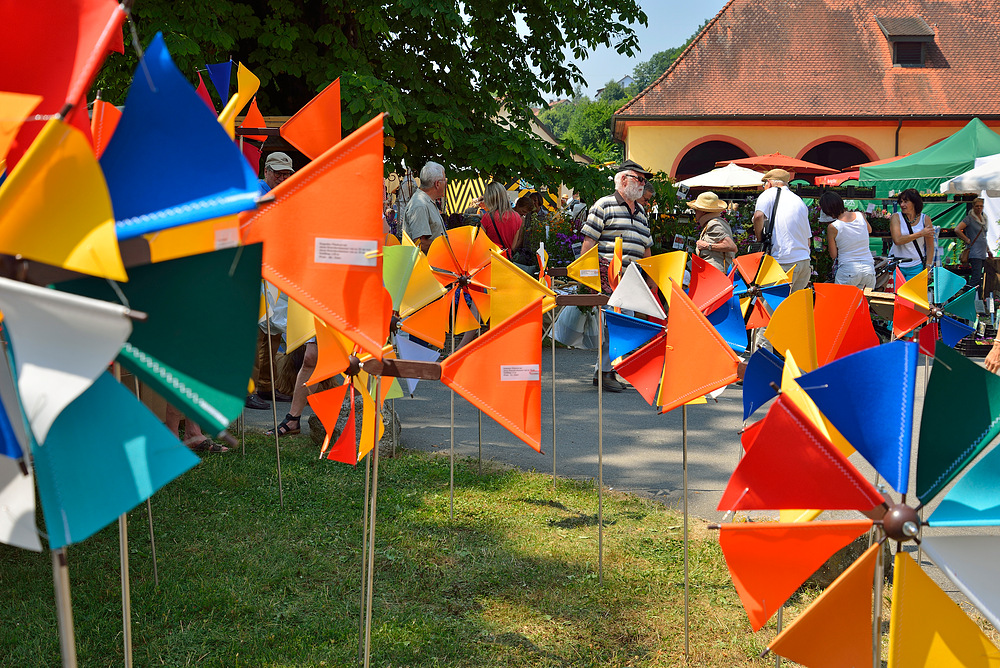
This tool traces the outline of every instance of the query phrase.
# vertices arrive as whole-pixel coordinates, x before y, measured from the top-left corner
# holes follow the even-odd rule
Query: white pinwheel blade
[[[665,320],[666,315],[658,302],[651,292],[636,265],[632,262],[627,268],[618,285],[610,297],[608,303],[609,308],[621,308]]]
[[[29,468],[26,476],[16,461],[7,457],[0,456],[0,542],[13,546],[40,552],[42,548],[36,528],[35,515],[35,500],[34,479]]]
[[[946,536],[924,537],[921,542],[923,548],[929,557],[995,627],[1000,628],[1000,565],[996,557],[1000,550],[1000,536],[988,535],[965,535],[963,536]]]
[[[116,356],[131,332],[132,327],[125,307],[6,279],[0,279],[0,306],[13,348],[18,387],[25,414],[38,444],[42,445],[53,422],[63,409],[87,389]]]

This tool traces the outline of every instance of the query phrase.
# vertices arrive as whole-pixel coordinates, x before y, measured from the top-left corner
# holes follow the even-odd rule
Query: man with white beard
[[[653,175],[631,160],[627,160],[619,166],[614,179],[615,193],[598,200],[593,206],[581,230],[585,238],[582,247],[582,253],[597,245],[601,264],[602,291],[610,295],[611,289],[607,279],[607,267],[612,258],[616,239],[622,237],[622,270],[635,260],[651,255],[652,240],[645,212],[637,202],[643,195],[647,178]],[[608,341],[606,333],[602,350],[603,387],[606,392],[621,392],[624,388],[612,369],[608,351]],[[596,371],[593,382],[597,386]]]

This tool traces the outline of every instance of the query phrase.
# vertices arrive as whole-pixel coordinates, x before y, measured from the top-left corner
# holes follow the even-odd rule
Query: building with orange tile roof
[[[837,169],[921,150],[958,131],[975,116],[1000,132],[1000,20],[997,2],[974,3],[957,0],[793,0],[777,3],[731,0],[707,25],[663,75],[617,111],[613,118],[613,135],[625,143],[625,155],[650,169],[662,170],[679,179],[710,170],[718,160],[777,152]]]

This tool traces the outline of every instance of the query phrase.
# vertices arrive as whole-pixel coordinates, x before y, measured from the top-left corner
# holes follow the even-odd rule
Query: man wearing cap
[[[294,167],[291,158],[286,154],[282,152],[273,152],[265,159],[264,178],[259,181],[260,195],[263,196],[294,173]]]
[[[446,194],[447,180],[443,166],[435,162],[427,162],[420,171],[420,187],[413,195],[406,207],[403,219],[403,229],[417,246],[426,254],[433,240],[437,237],[445,234],[443,219],[434,202]]]
[[[812,271],[809,246],[811,230],[808,218],[808,209],[802,200],[787,187],[792,175],[782,169],[772,169],[763,176],[764,192],[758,197],[753,218],[754,230],[758,241],[763,241],[766,225],[772,226],[770,254],[786,272],[794,267],[791,288],[791,293],[808,286]],[[777,197],[777,207],[773,221],[769,220]]]
[[[598,200],[593,206],[581,230],[584,237],[582,252],[586,252],[597,245],[600,259],[607,262],[612,259],[616,239],[621,237],[623,250],[622,259],[623,268],[635,260],[650,256],[652,241],[645,212],[638,202],[643,195],[646,179],[652,175],[632,160],[628,160],[620,165],[614,178],[615,192]],[[603,389],[610,392],[620,392],[625,388],[618,380],[611,366],[607,336],[605,336],[602,351]],[[598,381],[595,372],[594,385]]]
[[[696,245],[697,255],[716,268],[725,273],[733,259],[737,250],[737,246],[733,238],[730,225],[718,215],[729,207],[727,203],[719,198],[713,191],[702,192],[694,201],[688,201],[687,206],[696,212],[695,220],[697,225],[702,230]]]

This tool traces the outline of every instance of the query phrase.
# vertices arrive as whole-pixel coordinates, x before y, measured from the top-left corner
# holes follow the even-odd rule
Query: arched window
[[[675,180],[681,180],[710,171],[715,168],[715,163],[724,160],[733,160],[750,156],[742,148],[726,141],[713,140],[699,144],[687,151],[678,163],[675,174]]]
[[[817,145],[809,149],[800,159],[842,171],[854,165],[862,164],[873,160],[859,148],[849,143],[838,141],[829,141]]]

